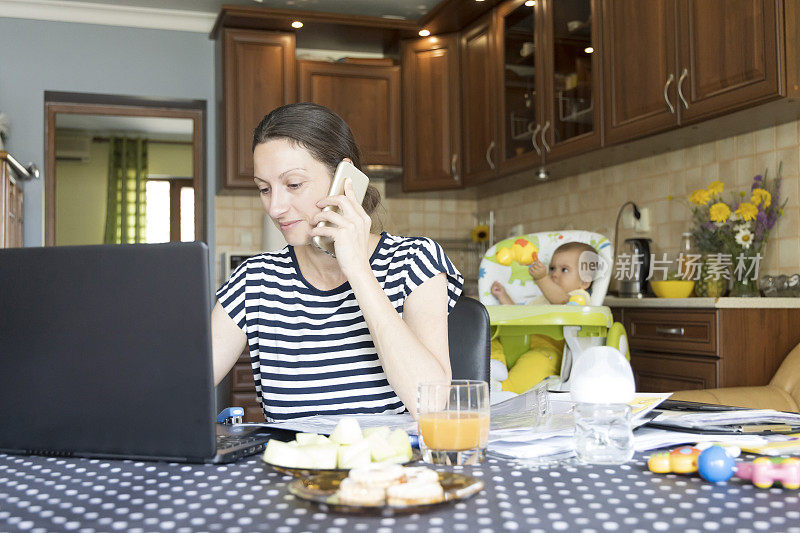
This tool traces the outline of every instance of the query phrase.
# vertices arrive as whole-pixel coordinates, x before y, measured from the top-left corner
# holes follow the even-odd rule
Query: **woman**
[[[408,410],[415,416],[418,382],[451,379],[447,332],[447,316],[461,292],[463,279],[436,242],[423,238],[405,238],[370,232],[372,212],[380,201],[379,193],[371,186],[361,206],[355,201],[352,185],[347,179],[344,196],[326,197],[336,165],[344,158],[360,168],[359,152],[348,126],[338,115],[319,105],[304,103],[276,108],[260,122],[254,133],[254,181],[266,211],[289,244],[282,250],[260,254],[243,263],[217,293],[218,301],[212,313],[215,384],[227,374],[248,343],[257,394],[266,418],[275,421],[318,414],[399,413]],[[310,244],[316,235],[334,239],[335,259]],[[338,207],[342,213],[321,210],[328,205]],[[320,221],[329,221],[331,227],[315,228]]]

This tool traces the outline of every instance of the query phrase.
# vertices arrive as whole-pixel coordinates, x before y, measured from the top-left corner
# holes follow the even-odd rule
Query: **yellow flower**
[[[746,221],[755,220],[758,213],[758,208],[751,203],[743,202],[738,207],[735,212],[742,220]]]
[[[724,188],[724,183],[718,180],[715,180],[708,185],[707,191],[713,196],[719,196],[723,192]]]
[[[719,223],[723,223],[727,220],[731,213],[730,209],[725,203],[721,202],[717,202],[709,208],[709,217],[711,221]]]
[[[761,188],[753,189],[752,194],[750,201],[753,204],[757,206],[763,201],[763,206],[765,209],[769,207],[771,203],[771,194],[766,190]]]
[[[489,240],[489,226],[481,224],[483,225],[478,225],[472,229],[471,235],[473,242],[481,242]]]
[[[698,189],[691,193],[689,200],[693,203],[697,205],[706,205],[711,199],[711,194],[707,190],[703,189]]]

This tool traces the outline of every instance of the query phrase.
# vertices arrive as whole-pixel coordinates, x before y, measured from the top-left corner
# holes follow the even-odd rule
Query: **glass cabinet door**
[[[503,87],[503,141],[504,160],[509,160],[529,153],[540,147],[537,126],[541,127],[538,120],[536,50],[535,20],[536,0],[528,0],[515,6],[511,6],[501,11],[501,19]]]
[[[593,59],[599,47],[594,46],[592,36],[592,0],[559,0],[548,2],[551,12],[547,18],[552,27],[547,29],[552,36],[552,63],[553,67],[551,103],[552,133],[545,130],[545,137],[557,144],[594,131],[595,127],[595,108],[597,95],[593,94]],[[546,120],[543,129],[548,125]]]

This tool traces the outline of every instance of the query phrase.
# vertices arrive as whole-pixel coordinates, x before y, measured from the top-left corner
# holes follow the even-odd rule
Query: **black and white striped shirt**
[[[405,411],[405,407],[388,383],[370,334],[349,282],[331,290],[319,290],[308,283],[299,270],[293,247],[287,246],[281,250],[257,255],[246,260],[217,292],[218,301],[236,324],[247,334],[256,391],[267,421],[277,421],[320,414],[397,413]],[[383,233],[370,261],[374,275],[401,317],[405,300],[422,282],[442,272],[447,274],[448,311],[454,306],[462,290],[463,279],[437,243],[427,238],[404,238]]]

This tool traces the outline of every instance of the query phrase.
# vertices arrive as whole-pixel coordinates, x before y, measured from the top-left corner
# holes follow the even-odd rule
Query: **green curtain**
[[[104,240],[105,244],[117,244],[145,242],[146,216],[146,188],[148,161],[147,152],[147,141],[143,139],[131,139],[112,137],[110,141],[110,149],[108,181],[107,211]]]

